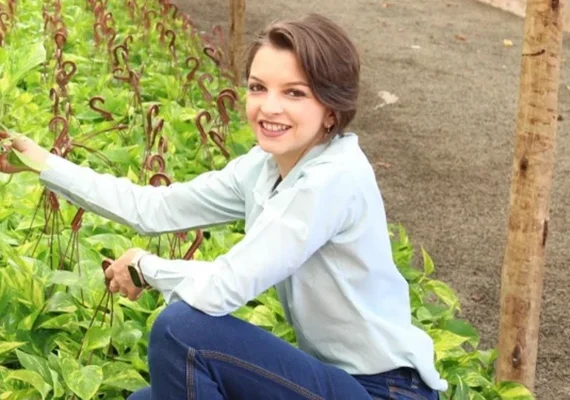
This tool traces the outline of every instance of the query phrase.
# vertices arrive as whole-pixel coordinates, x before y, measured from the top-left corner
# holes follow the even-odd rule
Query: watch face
[[[131,277],[131,279],[133,283],[136,287],[141,288],[143,287],[140,277],[135,267],[131,265],[129,265],[128,268],[129,273]]]

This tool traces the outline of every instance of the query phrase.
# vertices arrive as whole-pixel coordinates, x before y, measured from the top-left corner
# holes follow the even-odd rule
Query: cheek
[[[247,99],[246,102],[246,114],[248,121],[253,122],[255,122],[257,115],[257,108],[254,101]]]

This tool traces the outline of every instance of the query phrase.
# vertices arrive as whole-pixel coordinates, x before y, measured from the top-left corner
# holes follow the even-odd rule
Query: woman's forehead
[[[291,50],[279,49],[269,45],[265,45],[260,47],[253,60],[250,72],[250,77],[263,82],[269,81],[284,84],[288,84],[307,83],[306,75],[302,69],[300,64],[295,55]]]

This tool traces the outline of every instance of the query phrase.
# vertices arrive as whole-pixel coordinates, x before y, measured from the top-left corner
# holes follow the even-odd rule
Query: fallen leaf
[[[396,95],[386,91],[379,91],[378,95],[382,101],[382,102],[375,106],[373,110],[376,110],[383,107],[387,105],[396,103],[399,99]]]
[[[455,39],[461,41],[465,41],[467,40],[466,36],[460,34],[456,34],[455,37]]]
[[[378,167],[386,168],[387,169],[391,168],[391,164],[390,164],[386,162],[377,162],[374,164]]]
[[[503,42],[505,47],[511,47],[513,46],[513,42],[510,40],[506,39],[505,38]]]

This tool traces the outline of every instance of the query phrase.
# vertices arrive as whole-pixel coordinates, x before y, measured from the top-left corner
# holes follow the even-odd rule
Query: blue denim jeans
[[[351,375],[336,367],[325,364],[264,330],[232,316],[211,317],[181,301],[167,306],[156,320],[150,333],[149,354],[149,363],[151,386],[133,393],[127,400],[265,400],[322,400],[326,399],[351,400],[389,399],[400,400],[418,399],[436,400],[439,395],[424,383],[414,369],[404,368],[375,375]]]

